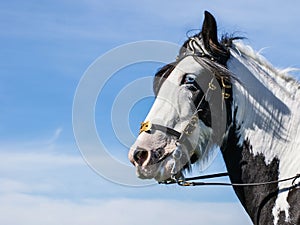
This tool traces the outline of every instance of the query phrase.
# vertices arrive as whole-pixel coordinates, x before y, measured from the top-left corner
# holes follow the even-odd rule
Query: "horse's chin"
[[[164,161],[151,165],[141,166],[137,166],[137,176],[141,179],[154,179],[158,182],[161,182],[170,179],[172,174],[171,173],[174,163],[174,161],[169,157],[164,160]]]

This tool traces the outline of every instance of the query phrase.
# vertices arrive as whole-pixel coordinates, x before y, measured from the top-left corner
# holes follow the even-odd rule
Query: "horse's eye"
[[[182,85],[183,84],[194,84],[194,83],[196,79],[196,75],[192,74],[186,74],[183,79]]]
[[[185,85],[188,90],[189,88],[189,90],[194,92],[195,91],[199,90],[200,88],[200,86],[198,85],[196,80],[197,76],[193,74],[185,74],[182,79],[181,84],[181,85]]]

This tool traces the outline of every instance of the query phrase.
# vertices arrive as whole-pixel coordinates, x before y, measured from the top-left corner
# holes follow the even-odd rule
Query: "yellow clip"
[[[209,89],[214,90],[216,90],[216,86],[211,82],[209,84]]]
[[[230,94],[223,91],[222,94],[224,99],[228,99],[230,96]]]
[[[178,185],[183,186],[195,186],[193,182],[189,182],[180,180],[179,182],[178,180]]]
[[[141,125],[140,129],[139,134],[145,131],[146,133],[146,131],[150,131],[152,125],[150,121],[145,121],[147,122],[142,122]]]
[[[224,77],[221,77],[221,81],[223,89],[224,88],[231,88],[231,85],[225,84]]]

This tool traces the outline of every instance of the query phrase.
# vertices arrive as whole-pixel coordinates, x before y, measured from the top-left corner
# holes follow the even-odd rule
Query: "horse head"
[[[163,181],[180,177],[183,170],[190,168],[190,165],[201,159],[203,159],[209,155],[208,150],[215,145],[220,145],[222,139],[227,125],[227,114],[226,110],[230,109],[229,105],[231,97],[230,91],[230,74],[226,69],[224,65],[229,57],[229,53],[224,44],[219,43],[217,35],[217,27],[215,19],[209,12],[205,12],[205,18],[203,23],[201,32],[188,39],[183,45],[176,60],[160,69],[155,76],[153,86],[154,91],[156,98],[150,111],[145,120],[141,125],[140,133],[136,141],[131,148],[129,152],[129,159],[137,169],[137,174],[140,178],[147,179],[155,178],[158,181]]]

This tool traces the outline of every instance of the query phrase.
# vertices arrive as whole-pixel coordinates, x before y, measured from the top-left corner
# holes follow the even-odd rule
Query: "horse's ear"
[[[205,11],[205,18],[202,27],[202,35],[205,47],[207,47],[209,50],[209,45],[212,44],[219,46],[220,45],[218,41],[217,30],[217,24],[215,19],[213,15],[207,11]]]
[[[227,50],[219,43],[218,39],[217,28],[217,24],[215,19],[213,15],[207,11],[205,11],[205,16],[203,24],[201,33],[204,46],[207,51],[214,57],[218,58],[218,61],[224,64],[225,64],[229,56]]]

